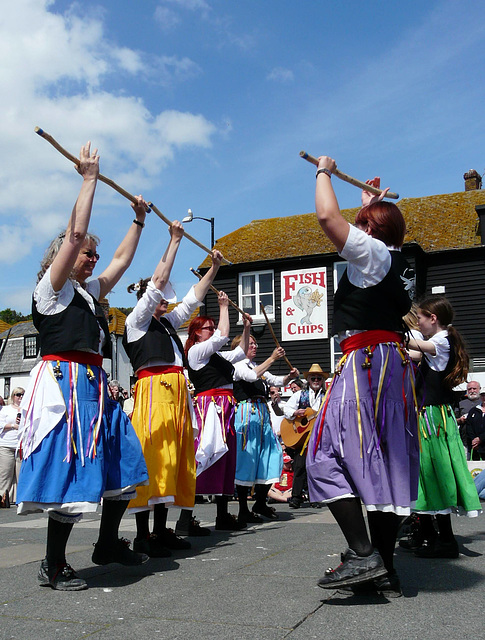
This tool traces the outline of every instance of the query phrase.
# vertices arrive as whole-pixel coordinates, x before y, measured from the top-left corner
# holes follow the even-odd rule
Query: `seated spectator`
[[[273,483],[268,493],[268,503],[275,502],[288,502],[291,497],[293,482],[293,476],[292,459],[287,453],[283,453],[283,469],[279,480],[277,483]]]

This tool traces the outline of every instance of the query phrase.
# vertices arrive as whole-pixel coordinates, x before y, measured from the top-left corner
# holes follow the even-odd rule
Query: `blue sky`
[[[0,27],[1,83],[0,242],[4,276],[0,285],[0,309],[10,307],[27,314],[40,259],[52,236],[64,228],[81,183],[71,164],[33,132],[38,124],[75,155],[88,138],[100,149],[101,171],[133,194],[141,193],[171,219],[182,219],[191,207],[195,216],[214,217],[216,239],[255,219],[314,212],[314,169],[299,158],[299,150],[334,156],[341,170],[362,180],[375,175],[404,198],[463,191],[463,173],[472,168],[485,172],[484,91],[485,24],[483,1],[419,1],[227,0],[17,0],[3,4]],[[90,228],[101,237],[99,271],[103,270],[133,218],[128,202],[105,185],[99,184]],[[111,306],[132,306],[135,299],[125,292],[128,283],[151,274],[168,241],[167,227],[151,213],[133,264],[109,298]],[[179,298],[195,280],[188,268],[200,265],[206,254],[184,239],[172,276]],[[356,188],[335,180],[341,208],[356,206],[361,196]],[[186,230],[207,246],[210,242],[210,225],[196,220]]]

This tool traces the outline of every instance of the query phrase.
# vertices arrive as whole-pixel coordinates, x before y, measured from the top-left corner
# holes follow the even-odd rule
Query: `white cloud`
[[[276,67],[267,75],[267,79],[270,80],[283,83],[293,82],[294,78],[294,73],[289,69],[281,67]]]
[[[138,95],[118,95],[104,89],[105,79],[116,74],[158,79],[164,83],[179,81],[200,70],[189,58],[161,56],[150,58],[135,50],[112,43],[106,35],[103,23],[103,12],[82,15],[75,13],[83,8],[75,4],[65,13],[51,13],[57,5],[48,0],[17,0],[3,6],[0,26],[0,84],[2,88],[0,144],[4,152],[4,160],[0,165],[0,183],[2,190],[0,209],[0,227],[2,242],[0,261],[9,264],[19,263],[34,250],[38,251],[66,223],[80,179],[72,165],[47,143],[34,135],[34,125],[40,125],[74,155],[78,154],[80,145],[89,139],[100,149],[101,171],[129,191],[148,189],[173,156],[175,149],[184,146],[209,147],[217,128],[202,115],[171,111],[151,112]],[[99,188],[97,201],[109,203],[117,196],[105,188]],[[12,224],[12,208],[15,208],[15,225]]]

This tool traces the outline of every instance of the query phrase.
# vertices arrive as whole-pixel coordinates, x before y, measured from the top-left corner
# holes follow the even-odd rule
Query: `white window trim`
[[[275,290],[275,277],[273,269],[264,269],[257,271],[252,271],[240,272],[238,275],[238,306],[243,309],[242,276],[258,276],[262,274],[271,274],[272,278],[273,313],[266,312],[269,321],[274,322],[276,318],[275,309],[276,305]],[[256,309],[257,309],[256,313],[252,315],[253,323],[256,324],[264,324],[266,321],[264,316],[260,308],[259,277],[256,280]],[[237,323],[242,325],[242,320],[240,316]]]

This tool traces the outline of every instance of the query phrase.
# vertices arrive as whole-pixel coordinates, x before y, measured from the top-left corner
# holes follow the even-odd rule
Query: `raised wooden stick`
[[[352,177],[342,172],[335,168],[332,173],[340,179],[360,188],[374,194],[379,195],[384,191],[371,185],[368,185],[363,182]],[[318,167],[318,159],[312,156],[304,151],[301,151],[299,156]],[[399,194],[388,191],[385,197],[393,199],[399,199]]]
[[[50,143],[55,148],[65,157],[78,166],[80,162],[78,158],[65,149],[49,134],[39,127],[35,127],[35,132]],[[105,183],[134,204],[138,202],[134,195],[131,194],[121,187],[111,179],[99,173],[98,179]],[[190,241],[199,247],[209,255],[212,255],[212,251],[190,235],[184,230],[184,236]],[[150,209],[170,227],[173,223],[165,216],[162,213],[151,201],[149,204]],[[232,263],[223,257],[223,262],[226,264],[231,265]]]
[[[272,326],[266,313],[265,308],[262,302],[260,302],[260,306],[266,321],[271,333],[276,346],[278,349],[281,346],[275,334]],[[284,359],[291,371],[293,367],[291,363],[285,354]]]
[[[228,299],[229,304],[242,315],[248,315],[242,309],[238,307],[239,306],[230,299]],[[202,274],[201,274],[196,270],[192,268],[190,268],[191,272],[199,278],[199,280],[203,278]],[[212,284],[208,287],[217,295],[219,295],[220,291],[216,289]]]

